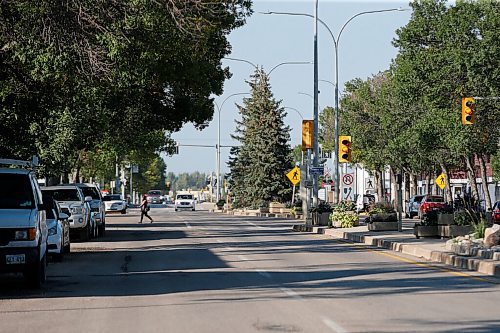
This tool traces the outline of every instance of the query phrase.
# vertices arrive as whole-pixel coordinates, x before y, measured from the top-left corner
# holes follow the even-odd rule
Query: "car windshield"
[[[0,174],[0,209],[21,209],[34,208],[34,203],[33,190],[28,175],[24,174]]]
[[[444,198],[442,197],[433,196],[429,196],[426,200],[428,202],[444,202]]]
[[[95,187],[83,187],[79,188],[81,189],[85,197],[88,196],[92,197],[92,199],[97,200],[101,200],[99,193]]]
[[[178,194],[177,199],[185,199],[192,200],[193,198],[193,196],[191,195],[179,195]]]
[[[149,191],[148,194],[151,195],[156,195],[154,196],[159,195],[157,196],[161,195],[161,192],[159,191]]]
[[[414,197],[414,202],[416,202],[420,203],[422,201],[423,197],[424,196],[418,196]]]
[[[112,201],[121,200],[121,197],[118,193],[118,195],[107,195],[103,197],[103,201]]]
[[[60,201],[81,201],[78,190],[73,188],[69,188],[67,189],[42,189],[43,192],[51,193],[50,194],[55,200]]]

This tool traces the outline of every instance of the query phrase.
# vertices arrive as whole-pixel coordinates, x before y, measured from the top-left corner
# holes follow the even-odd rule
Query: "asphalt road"
[[[157,208],[150,211],[156,223],[138,224],[137,211],[122,215],[108,216],[108,235],[95,242],[71,244],[73,252],[61,263],[51,263],[48,268],[48,281],[41,291],[27,289],[12,276],[0,276],[0,332],[6,332],[125,332],[215,332],[219,333],[272,332],[500,332],[500,285],[496,281],[428,265],[409,257],[402,257],[390,252],[333,240],[324,236],[290,232],[292,221],[273,219],[228,216],[205,211],[189,212],[176,212],[168,208]]]

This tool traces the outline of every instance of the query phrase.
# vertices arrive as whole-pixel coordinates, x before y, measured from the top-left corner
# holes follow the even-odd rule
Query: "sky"
[[[314,14],[314,1],[276,1],[254,0],[253,5],[254,14],[248,18],[245,25],[235,30],[228,37],[233,50],[228,57],[246,60],[257,66],[262,66],[267,73],[275,66],[284,62],[311,62],[311,64],[296,64],[282,65],[273,70],[270,76],[271,88],[275,98],[281,101],[281,105],[286,107],[287,115],[284,122],[291,127],[291,148],[301,143],[301,116],[305,119],[313,119],[314,65],[314,19],[304,16],[268,15],[259,13],[272,11]],[[342,95],[344,83],[356,78],[365,79],[381,71],[388,69],[397,52],[391,42],[396,36],[396,30],[406,25],[412,15],[407,1],[351,1],[319,0],[318,17],[328,25],[333,34],[337,36],[342,26],[353,16],[361,12],[386,9],[401,8],[409,10],[360,15],[347,24],[340,38],[339,45],[339,90]],[[216,172],[216,151],[218,119],[217,107],[215,107],[215,114],[208,127],[201,131],[197,130],[190,124],[186,124],[181,131],[171,135],[179,144],[179,154],[172,156],[164,156],[168,172],[178,173],[199,171],[208,174]],[[241,104],[245,93],[250,93],[250,87],[246,82],[254,71],[254,67],[248,63],[224,59],[222,63],[230,69],[232,77],[224,83],[224,93],[220,96],[215,96],[215,100],[221,108],[221,145],[238,145],[237,141],[232,140],[230,135],[235,131],[235,119],[240,119],[235,103]],[[318,23],[318,33],[319,110],[334,105],[335,57],[333,42],[329,33],[322,25]],[[222,147],[221,152],[221,173],[229,172],[227,164],[230,149]],[[213,147],[193,147],[184,145],[200,145]],[[233,94],[242,94],[230,97]]]

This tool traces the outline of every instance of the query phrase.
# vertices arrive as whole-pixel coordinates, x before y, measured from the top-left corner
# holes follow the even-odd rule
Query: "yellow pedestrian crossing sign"
[[[294,185],[298,184],[300,181],[300,169],[297,167],[295,167],[286,175],[288,178],[292,183]]]
[[[443,190],[445,188],[446,182],[446,177],[444,173],[442,173],[436,178],[435,183]]]

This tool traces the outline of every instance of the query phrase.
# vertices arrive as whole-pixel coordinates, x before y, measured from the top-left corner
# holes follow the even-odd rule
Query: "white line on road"
[[[187,228],[192,228],[192,226],[186,221],[184,221],[184,225],[185,224]]]
[[[248,259],[248,258],[242,255],[239,255],[238,258],[243,261],[247,261]]]
[[[271,274],[265,271],[260,270],[256,270],[256,272],[262,276],[266,277],[267,278],[271,279]]]
[[[297,300],[303,300],[303,299],[299,294],[292,290],[288,288],[283,287],[279,289],[287,295]]]
[[[256,227],[261,229],[265,227],[263,227],[258,225],[252,222],[248,222],[248,224],[249,224]]]
[[[330,328],[335,332],[340,333],[347,333],[348,331],[334,321],[328,318],[323,317],[323,323]]]
[[[223,243],[221,240],[217,239],[218,244],[219,243]]]

